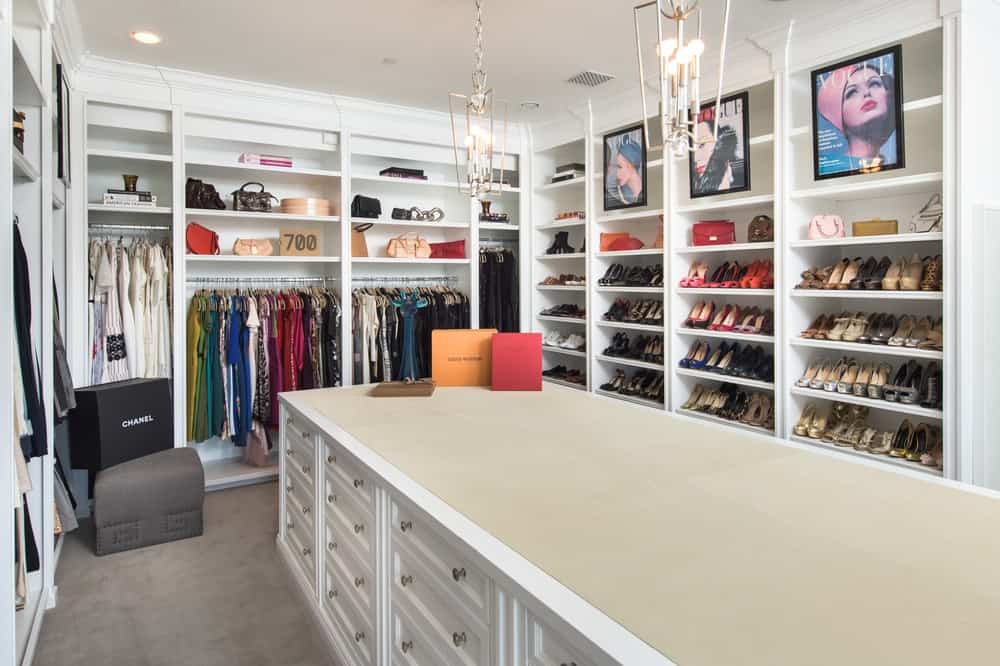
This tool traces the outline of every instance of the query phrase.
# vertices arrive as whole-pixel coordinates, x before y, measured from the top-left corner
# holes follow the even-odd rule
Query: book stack
[[[242,153],[239,158],[239,163],[261,166],[265,166],[289,168],[293,168],[293,161],[291,157],[268,155],[264,155],[249,153]]]
[[[422,169],[411,169],[393,166],[385,169],[379,172],[379,176],[418,180],[427,180],[427,177]]]
[[[157,197],[148,191],[130,191],[115,189],[109,189],[103,196],[103,205],[155,208],[157,205]]]
[[[551,180],[551,184],[585,177],[586,174],[585,165],[580,163],[572,163],[564,165],[558,166],[554,175]]]

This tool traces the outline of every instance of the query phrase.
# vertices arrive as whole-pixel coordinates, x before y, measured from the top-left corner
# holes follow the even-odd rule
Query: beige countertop
[[[370,399],[365,388],[319,390],[283,395],[289,403],[323,415],[423,487],[680,666],[963,665],[1000,663],[1000,500],[768,441],[547,384],[543,393],[495,393],[485,389],[438,389],[433,398]]]

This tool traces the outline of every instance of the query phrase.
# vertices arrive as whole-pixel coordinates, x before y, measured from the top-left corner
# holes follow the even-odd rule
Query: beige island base
[[[316,428],[316,442],[335,441],[386,488],[387,496],[405,495],[498,573],[498,585],[513,585],[595,646],[607,663],[678,664],[682,666],[959,665],[1000,664],[1000,498],[948,482],[874,467],[746,433],[663,414],[547,384],[542,393],[508,393],[472,388],[439,388],[432,398],[373,399],[365,387],[283,394],[283,409]],[[541,664],[515,648],[493,648],[502,664]],[[406,663],[388,631],[383,664]],[[378,595],[389,606],[396,586]]]

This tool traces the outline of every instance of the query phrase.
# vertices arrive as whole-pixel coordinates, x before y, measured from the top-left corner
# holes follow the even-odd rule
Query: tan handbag
[[[237,239],[233,247],[233,254],[239,256],[272,256],[274,253],[274,248],[273,241],[269,239]]]
[[[351,235],[351,256],[355,258],[365,258],[369,256],[365,232],[375,225],[368,223],[353,225]]]
[[[432,250],[428,241],[414,232],[407,232],[391,239],[387,246],[386,253],[388,257],[397,258],[408,258],[412,259],[416,258],[425,259],[431,256]]]

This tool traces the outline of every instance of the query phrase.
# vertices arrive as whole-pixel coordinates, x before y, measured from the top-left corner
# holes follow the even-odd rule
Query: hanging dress
[[[97,275],[97,287],[98,299],[101,303],[104,314],[103,336],[105,340],[105,361],[102,376],[102,383],[121,381],[128,378],[128,364],[120,311],[118,307],[117,254],[109,241],[103,248]]]
[[[118,280],[117,301],[116,306],[120,311],[128,370],[128,378],[138,378],[136,360],[138,356],[135,335],[135,323],[129,298],[131,270],[128,252],[120,245],[116,248],[117,258]]]
[[[142,378],[147,377],[145,360],[147,355],[146,347],[147,333],[147,322],[146,294],[148,277],[145,267],[145,255],[146,243],[142,242],[134,245],[131,260],[131,276],[129,298],[133,313],[134,324],[136,377]]]

